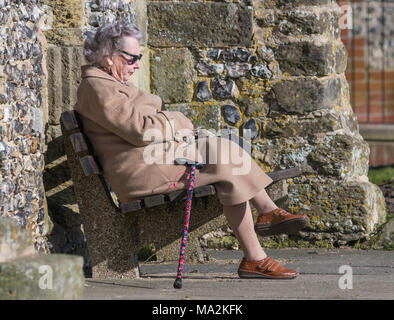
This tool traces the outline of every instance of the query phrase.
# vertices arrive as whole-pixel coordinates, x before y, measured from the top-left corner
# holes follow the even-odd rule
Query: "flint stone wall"
[[[0,138],[0,216],[11,217],[21,226],[31,231],[35,244],[36,250],[40,252],[48,252],[48,246],[45,236],[47,229],[45,215],[45,196],[42,175],[44,166],[43,155],[45,143],[44,138],[44,110],[42,94],[44,77],[45,61],[43,57],[43,38],[36,26],[41,16],[37,1],[20,1],[17,5],[16,1],[2,0],[0,6]]]

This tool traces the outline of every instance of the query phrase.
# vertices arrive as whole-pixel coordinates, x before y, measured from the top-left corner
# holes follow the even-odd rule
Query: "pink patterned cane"
[[[195,173],[196,165],[193,163],[191,166],[191,171],[190,175],[189,186],[187,196],[187,203],[185,217],[184,229],[183,236],[180,249],[180,255],[178,267],[177,277],[174,283],[174,288],[178,289],[182,288],[182,273],[183,269],[184,257],[186,246],[187,237],[190,218],[191,207],[192,201],[193,191],[195,179]]]

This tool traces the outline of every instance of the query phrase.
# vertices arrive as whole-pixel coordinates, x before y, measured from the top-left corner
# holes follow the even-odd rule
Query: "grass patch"
[[[138,253],[138,260],[141,261],[157,261],[157,258],[155,254],[156,252],[156,250],[153,243],[142,248]]]
[[[376,168],[377,169],[370,168],[368,172],[368,175],[369,181],[375,184],[382,184],[387,183],[391,181],[393,186],[394,186],[394,167],[392,166],[386,166],[388,167]]]

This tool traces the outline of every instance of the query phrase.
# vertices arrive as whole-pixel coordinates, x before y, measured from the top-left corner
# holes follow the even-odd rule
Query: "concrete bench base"
[[[108,279],[135,278],[139,277],[138,268],[138,252],[147,245],[153,244],[158,251],[156,256],[164,260],[174,260],[178,258],[183,227],[186,204],[185,200],[167,203],[153,208],[144,208],[140,210],[123,214],[114,206],[102,184],[99,175],[86,176],[83,171],[79,160],[81,156],[75,153],[67,133],[63,133],[65,151],[72,178],[78,206],[89,253],[90,263],[92,271],[91,277]],[[211,220],[222,215],[222,207],[216,196],[211,196],[204,198],[193,198],[190,225],[185,259],[186,263],[202,260],[201,250],[197,238],[203,234],[214,230],[220,227],[224,220],[220,218],[215,224]]]

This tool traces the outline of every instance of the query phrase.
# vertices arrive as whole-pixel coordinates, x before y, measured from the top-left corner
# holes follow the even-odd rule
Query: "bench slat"
[[[120,206],[121,213],[126,213],[139,210],[142,209],[142,201],[140,200],[135,200],[125,203],[121,203]]]
[[[187,195],[187,190],[183,189],[184,190],[180,190],[174,191],[168,194],[170,201],[172,202],[176,200],[186,199]]]
[[[157,195],[151,196],[144,198],[145,207],[149,208],[152,207],[166,203],[165,202],[165,196],[164,194],[161,194]]]
[[[66,131],[70,131],[79,128],[78,122],[75,115],[74,111],[70,110],[72,111],[66,111],[61,114],[60,120],[64,127]]]
[[[70,135],[70,137],[71,143],[76,154],[84,151],[88,151],[88,147],[85,139],[82,133],[80,132]]]
[[[194,193],[195,197],[203,197],[212,195],[216,194],[216,190],[214,186],[212,185],[208,185],[200,187],[199,187],[193,190],[193,195]]]
[[[274,181],[283,180],[281,179],[286,179],[294,177],[301,175],[301,172],[299,167],[292,167],[294,168],[285,169],[274,172],[267,173],[268,176]]]
[[[102,173],[99,166],[93,156],[89,155],[88,156],[82,157],[80,160],[81,165],[84,172],[86,176],[95,175],[101,174]]]

